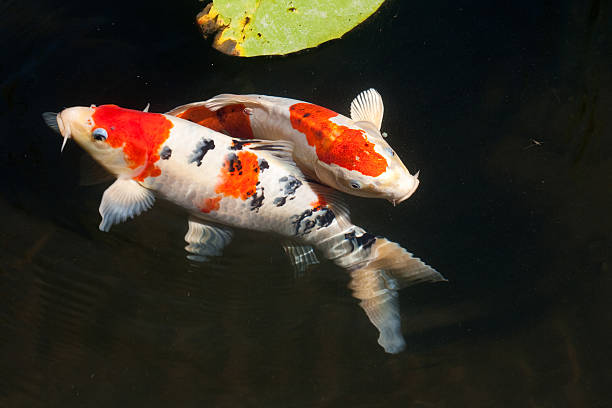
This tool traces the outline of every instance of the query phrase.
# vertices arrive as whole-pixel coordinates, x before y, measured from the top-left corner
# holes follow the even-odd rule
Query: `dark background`
[[[192,0],[158,2],[4,1],[0,5],[0,322],[0,407],[218,406],[287,407],[334,406],[373,407],[612,407],[612,278],[611,274],[612,144],[611,5],[606,0],[514,1],[387,1],[376,14],[342,39],[291,56],[238,59],[218,53],[200,35],[193,18],[205,4]],[[60,156],[61,139],[44,125],[39,114],[71,106],[110,103],[158,112],[225,92],[279,95],[313,102],[346,114],[355,94],[372,86],[379,90],[386,104],[383,125],[391,144],[411,171],[422,170],[418,193],[395,209],[385,201],[348,197],[355,223],[398,242],[446,275],[449,284],[423,285],[403,290],[400,297],[407,351],[389,356],[376,343],[377,333],[347,289],[348,275],[327,261],[302,276],[295,277],[275,238],[241,231],[222,258],[200,265],[188,263],[183,249],[186,221],[180,209],[159,201],[153,210],[104,234],[98,230],[98,204],[105,186],[79,186],[80,148],[72,141]]]

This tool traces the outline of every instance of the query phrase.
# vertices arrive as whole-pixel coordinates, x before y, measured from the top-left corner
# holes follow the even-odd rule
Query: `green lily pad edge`
[[[212,46],[229,55],[248,57],[267,55],[283,55],[309,48],[315,47],[324,42],[339,38],[372,15],[382,4],[385,0],[294,0],[290,1],[272,0],[213,0],[197,15],[197,21],[205,36],[217,33]]]

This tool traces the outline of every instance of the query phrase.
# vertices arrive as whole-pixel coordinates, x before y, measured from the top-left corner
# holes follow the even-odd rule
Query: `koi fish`
[[[99,209],[102,219],[99,228],[104,231],[151,208],[157,198],[165,199],[183,208],[189,215],[186,237],[188,258],[200,261],[219,255],[231,240],[234,227],[266,232],[275,232],[297,243],[288,251],[296,265],[311,262],[314,256],[313,246],[328,258],[351,274],[350,286],[370,320],[379,331],[378,343],[389,353],[397,353],[406,346],[401,332],[397,290],[419,282],[444,280],[443,276],[395,243],[369,233],[351,223],[347,209],[330,189],[306,180],[291,158],[291,144],[283,141],[247,140],[235,139],[189,121],[168,115],[130,110],[113,105],[68,108],[57,114],[43,114],[46,122],[60,132],[64,140],[73,139],[98,162],[117,178],[103,194]]]
[[[351,103],[351,119],[331,110],[312,104],[292,99],[261,95],[244,95],[222,94],[205,101],[184,105],[171,110],[168,114],[192,121],[239,138],[250,138],[291,141],[295,144],[293,159],[307,176],[340,191],[357,196],[383,198],[396,205],[410,197],[419,185],[418,172],[412,176],[399,157],[384,139],[380,131],[384,109],[382,98],[376,90],[370,89],[359,94]]]

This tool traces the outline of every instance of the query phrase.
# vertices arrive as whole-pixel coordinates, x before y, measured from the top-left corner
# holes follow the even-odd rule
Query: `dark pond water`
[[[0,138],[0,407],[201,407],[413,406],[418,407],[612,407],[612,236],[612,135],[611,4],[606,1],[456,1],[409,2],[389,0],[376,15],[345,38],[297,55],[279,58],[235,59],[216,52],[200,36],[193,19],[203,4],[196,1],[148,2],[5,1],[0,4],[0,115],[2,134]],[[379,89],[387,105],[383,125],[391,143],[412,171],[421,169],[421,184],[415,196],[395,208],[383,201],[348,198],[355,223],[402,244],[444,274],[450,283],[409,287],[400,294],[406,352],[386,355],[376,342],[377,333],[347,289],[348,275],[328,261],[296,278],[276,238],[241,231],[222,258],[206,264],[190,264],[184,253],[185,218],[179,209],[164,203],[107,233],[98,232],[98,204],[105,186],[79,186],[79,148],[72,142],[60,156],[60,138],[44,126],[39,114],[69,106],[110,103],[159,112],[223,92],[274,94],[310,101],[346,113],[353,96],[370,86]]]

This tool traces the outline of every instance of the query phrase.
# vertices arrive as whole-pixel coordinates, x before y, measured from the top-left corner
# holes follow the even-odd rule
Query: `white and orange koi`
[[[104,192],[99,210],[102,216],[100,229],[104,231],[151,208],[156,198],[166,199],[185,209],[189,215],[186,249],[191,259],[202,260],[220,253],[232,238],[232,227],[275,232],[299,243],[288,250],[295,264],[302,266],[314,258],[313,246],[338,265],[348,270],[352,277],[350,285],[364,310],[379,332],[379,342],[387,352],[396,353],[403,349],[405,344],[401,333],[397,289],[419,282],[445,280],[440,274],[413,256],[397,244],[371,234],[350,222],[346,208],[340,204],[329,189],[307,181],[291,159],[291,144],[284,141],[238,140],[174,116],[130,110],[113,105],[67,108],[57,115],[45,114],[45,120],[59,131],[65,139],[72,138],[118,179]]]
[[[222,94],[203,102],[192,103],[175,108],[168,113],[229,134],[234,137],[292,141],[295,145],[293,156],[294,160],[306,175],[328,186],[352,195],[386,199],[395,205],[405,200],[415,192],[419,183],[418,172],[412,176],[380,132],[384,109],[381,95],[372,88],[359,94],[350,105],[351,118],[314,104],[286,98],[261,95],[244,95]]]

